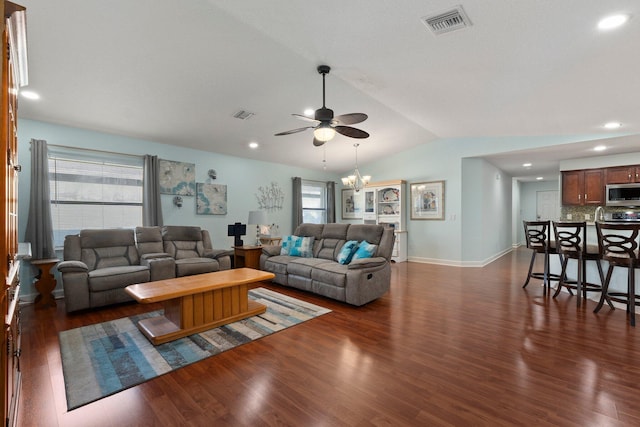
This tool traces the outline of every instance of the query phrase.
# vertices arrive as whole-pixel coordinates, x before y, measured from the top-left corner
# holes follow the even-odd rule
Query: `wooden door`
[[[536,220],[558,220],[560,217],[560,213],[558,203],[559,199],[557,190],[550,190],[546,191],[538,191],[536,194]]]
[[[1,192],[4,205],[0,209],[0,222],[3,228],[3,238],[0,244],[0,260],[5,284],[0,296],[0,305],[4,323],[0,355],[0,372],[2,387],[0,394],[2,409],[2,419],[5,426],[13,426],[17,410],[17,400],[20,383],[20,371],[19,367],[20,347],[19,308],[18,304],[19,296],[19,262],[17,258],[18,246],[18,174],[20,167],[18,163],[17,134],[17,96],[19,88],[28,82],[21,80],[21,69],[26,71],[26,52],[20,51],[19,47],[22,43],[26,49],[25,8],[4,0],[0,5],[3,13],[2,30],[3,47],[2,52],[2,86],[0,106],[2,121],[0,136],[0,151],[5,155],[0,167],[3,183]]]

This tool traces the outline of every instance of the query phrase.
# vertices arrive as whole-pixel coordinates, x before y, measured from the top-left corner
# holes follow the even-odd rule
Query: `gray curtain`
[[[327,216],[327,223],[336,223],[335,202],[335,182],[331,181],[326,182],[327,202],[326,212]]]
[[[298,177],[293,177],[293,189],[292,193],[293,203],[293,214],[292,216],[293,220],[293,224],[292,232],[296,230],[297,226],[303,222],[302,199],[302,178]]]
[[[145,155],[144,160],[143,195],[143,226],[163,226],[163,219],[160,191],[159,172],[159,160],[157,156]]]
[[[31,148],[30,200],[28,217],[25,235],[25,241],[31,243],[32,259],[40,259],[55,258],[55,249],[53,235],[48,163],[48,150],[46,140],[30,140]]]

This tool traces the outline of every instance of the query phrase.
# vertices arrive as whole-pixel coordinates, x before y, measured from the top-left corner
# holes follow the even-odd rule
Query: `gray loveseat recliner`
[[[313,256],[308,258],[288,255],[280,255],[281,246],[264,246],[260,261],[260,269],[276,274],[272,282],[312,292],[357,306],[363,305],[384,295],[390,288],[391,267],[390,263],[395,238],[393,229],[381,225],[333,223],[329,224],[301,224],[294,232],[295,236],[314,236],[313,249]],[[357,259],[343,265],[336,261],[343,245],[352,240],[360,242],[364,240],[378,247],[371,258]]]
[[[232,251],[212,248],[209,232],[193,226],[163,226],[161,227],[136,227],[136,237],[137,245],[142,262],[155,266],[154,264],[163,264],[174,270],[172,277],[178,277],[230,269]],[[152,280],[159,280],[168,277],[152,277]],[[172,260],[173,266],[169,266]],[[154,271],[160,270],[155,267]]]
[[[67,312],[124,302],[133,300],[123,289],[132,284],[202,273],[229,269],[231,264],[230,257],[231,251],[212,249],[210,236],[207,230],[202,230],[198,227],[178,226],[167,226],[163,227],[139,227],[136,231],[129,229],[111,229],[81,230],[79,234],[66,236],[64,244],[64,260],[56,266],[61,273]]]

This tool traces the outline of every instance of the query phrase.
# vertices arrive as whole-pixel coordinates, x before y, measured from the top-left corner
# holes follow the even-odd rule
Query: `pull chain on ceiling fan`
[[[362,130],[353,127],[345,126],[362,122],[369,117],[363,113],[354,113],[346,114],[334,117],[334,111],[326,107],[325,98],[326,93],[325,88],[325,77],[330,71],[329,65],[320,65],[317,69],[318,73],[322,74],[323,83],[322,88],[322,108],[316,110],[313,119],[303,115],[297,114],[291,114],[295,117],[302,120],[315,123],[315,126],[309,126],[278,133],[274,136],[288,135],[304,131],[308,129],[314,129],[314,134],[313,145],[320,146],[334,137],[336,132],[348,137],[355,138],[368,138],[369,134]]]

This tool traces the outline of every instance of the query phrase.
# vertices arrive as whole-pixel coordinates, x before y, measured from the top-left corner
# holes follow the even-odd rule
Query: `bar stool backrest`
[[[638,253],[640,229],[640,223],[604,223],[596,222],[596,226],[600,256],[603,259],[614,265],[618,265],[630,268],[637,268],[640,266],[638,258]]]
[[[549,239],[550,221],[523,221],[527,248],[532,249],[538,252],[544,252],[548,250],[549,246]]]
[[[554,221],[553,224],[556,246],[556,250],[566,255],[576,256],[581,252],[584,256],[587,252],[586,235],[586,222],[558,222]]]

